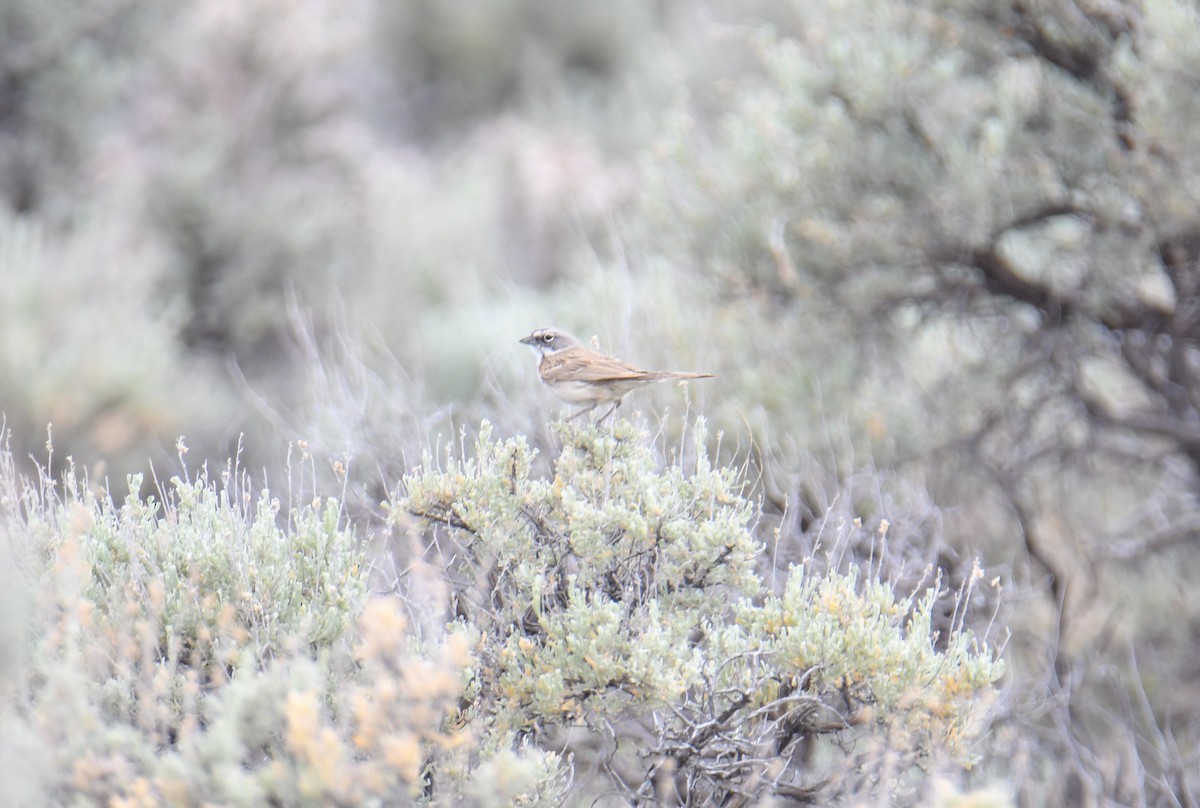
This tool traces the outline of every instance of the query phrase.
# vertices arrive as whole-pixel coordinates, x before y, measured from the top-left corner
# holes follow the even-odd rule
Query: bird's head
[[[532,348],[542,357],[568,348],[580,346],[580,341],[567,332],[553,328],[539,328],[526,337],[520,340],[521,343],[528,345]]]

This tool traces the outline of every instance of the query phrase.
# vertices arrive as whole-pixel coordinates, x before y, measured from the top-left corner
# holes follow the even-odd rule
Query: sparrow
[[[619,407],[624,396],[634,389],[648,383],[670,380],[684,380],[714,377],[709,373],[654,371],[644,370],[618,359],[601,354],[587,348],[576,338],[567,332],[553,328],[540,328],[519,341],[537,351],[539,377],[554,395],[567,403],[587,405],[567,419],[570,420],[593,411],[601,404],[613,405],[595,423],[600,424]]]

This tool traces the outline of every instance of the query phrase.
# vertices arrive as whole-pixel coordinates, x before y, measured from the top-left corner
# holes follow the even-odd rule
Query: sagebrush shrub
[[[400,507],[426,521],[431,550],[444,557],[460,620],[479,633],[477,663],[467,693],[467,718],[490,732],[517,730],[533,738],[551,738],[562,728],[585,726],[619,748],[632,746],[644,780],[614,777],[614,784],[639,800],[658,793],[663,764],[687,781],[687,793],[718,799],[739,791],[780,795],[832,785],[834,774],[808,771],[802,747],[827,734],[835,746],[876,734],[895,758],[909,763],[932,753],[940,760],[969,762],[972,739],[983,725],[990,686],[1004,670],[991,648],[959,627],[938,651],[930,619],[935,602],[948,594],[935,576],[922,591],[900,596],[878,578],[793,567],[782,595],[765,593],[755,569],[762,549],[753,532],[757,511],[738,472],[709,463],[703,422],[697,422],[687,464],[656,459],[649,436],[626,421],[607,429],[563,424],[555,429],[563,445],[548,478],[533,477],[534,453],[520,436],[499,441],[485,422],[470,456],[426,461],[409,477],[392,516],[401,522]]]
[[[21,627],[3,636],[10,698],[3,707],[6,721],[0,803],[135,806],[222,804],[244,806],[396,805],[424,801],[433,769],[449,787],[436,798],[464,791],[492,795],[478,805],[501,805],[557,792],[559,759],[551,752],[479,746],[476,735],[455,719],[471,660],[470,633],[459,629],[421,641],[409,630],[403,602],[393,597],[368,598],[365,548],[334,498],[311,498],[286,505],[231,464],[216,476],[176,477],[154,497],[142,497],[140,479],[129,480],[129,494],[120,502],[70,469],[62,480],[23,480],[7,451],[0,453],[0,529],[11,585],[4,616]],[[510,765],[514,771],[505,788],[489,790],[479,779]]]

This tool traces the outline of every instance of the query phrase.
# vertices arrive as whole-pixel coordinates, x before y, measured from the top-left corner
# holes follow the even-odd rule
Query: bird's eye
[[[544,334],[542,337],[542,341],[547,344],[551,344],[555,340],[555,336],[552,334]]]

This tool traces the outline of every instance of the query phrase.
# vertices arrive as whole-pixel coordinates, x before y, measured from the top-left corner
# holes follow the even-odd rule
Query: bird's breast
[[[611,400],[607,390],[601,385],[586,382],[543,379],[543,381],[557,397],[566,402],[580,404],[607,400]]]

